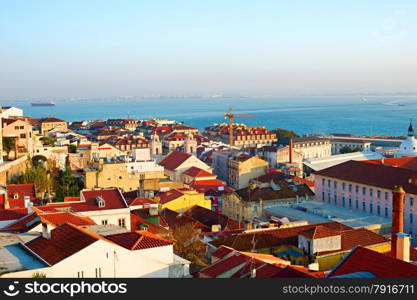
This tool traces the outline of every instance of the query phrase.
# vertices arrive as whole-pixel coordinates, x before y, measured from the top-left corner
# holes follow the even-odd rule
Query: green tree
[[[293,131],[285,129],[279,128],[277,128],[271,131],[274,133],[275,133],[278,139],[278,141],[284,141],[284,142],[288,141],[292,138],[299,137],[299,135]]]
[[[199,238],[200,233],[198,229],[196,229],[193,223],[186,223],[186,224],[176,227],[171,231],[171,238],[174,242],[174,253],[190,261],[191,262],[190,269],[199,269],[210,264],[204,257],[207,249],[207,247]]]
[[[77,149],[77,146],[73,144],[70,144],[68,147],[68,152],[71,153],[76,153]]]
[[[55,181],[55,195],[54,202],[60,202],[64,201],[64,197],[71,196],[79,196],[80,192],[83,187],[82,182],[76,177],[72,173],[71,168],[67,165],[64,171],[60,170],[58,176]]]
[[[18,183],[31,183],[35,184],[36,189],[38,193],[42,193],[46,192],[50,193],[53,188],[53,181],[50,177],[46,169],[43,168],[39,166],[33,166],[33,167],[26,169],[24,173],[19,176],[17,180]]]
[[[345,146],[343,147],[339,150],[340,154],[351,153],[355,152],[359,152],[363,150],[359,147],[353,147],[353,148],[349,146]]]
[[[5,151],[7,156],[8,159],[9,157],[10,152],[15,150],[16,142],[14,138],[12,137],[3,137],[2,141],[3,147],[3,151]]]
[[[40,140],[44,146],[54,146],[55,144],[55,142],[53,138],[49,137],[43,137],[41,138],[40,139]]]
[[[47,158],[45,156],[41,155],[35,155],[34,157],[33,155],[32,161],[32,165],[34,166],[43,167],[45,166],[45,162],[47,162]]]

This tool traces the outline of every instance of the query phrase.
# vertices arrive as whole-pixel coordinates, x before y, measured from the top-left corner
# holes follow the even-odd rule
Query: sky
[[[155,95],[206,95],[213,94],[263,96],[325,94],[417,92],[417,1],[367,0],[336,1],[332,0],[274,0],[270,1],[224,0],[196,1],[170,0],[14,0],[0,2],[0,100]]]

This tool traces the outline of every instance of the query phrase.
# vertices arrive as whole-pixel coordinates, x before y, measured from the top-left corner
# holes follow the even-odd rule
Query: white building
[[[100,278],[104,277],[111,278],[134,277],[163,278],[184,277],[189,275],[188,268],[189,262],[174,255],[172,242],[161,238],[147,231],[129,232],[114,234],[103,236],[92,232],[84,228],[69,224],[64,224],[49,232],[45,226],[41,236],[26,243],[18,243],[10,245],[4,247],[10,259],[14,257],[18,263],[14,265],[14,270],[6,270],[11,273],[2,274],[2,277],[15,278],[30,278],[36,273],[44,274],[48,278]]]
[[[408,135],[407,137],[401,144],[398,151],[394,152],[394,157],[400,157],[417,156],[417,141],[414,135],[414,130],[411,121],[408,130]]]
[[[15,117],[22,117],[23,115],[23,110],[19,108],[15,107],[11,107],[3,106],[2,109],[1,114],[1,118],[8,119],[6,118]]]

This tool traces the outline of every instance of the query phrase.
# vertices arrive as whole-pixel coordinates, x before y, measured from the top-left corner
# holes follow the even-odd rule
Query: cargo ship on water
[[[31,105],[34,106],[55,106],[55,102],[51,101],[47,102],[32,102]]]

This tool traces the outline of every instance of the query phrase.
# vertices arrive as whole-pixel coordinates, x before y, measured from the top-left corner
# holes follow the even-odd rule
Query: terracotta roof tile
[[[35,202],[36,198],[35,185],[33,184],[8,184],[7,186],[7,190],[9,205],[10,208],[23,208],[25,207],[24,198],[25,196],[29,196],[31,202]],[[17,199],[14,198],[17,197]]]
[[[316,172],[315,175],[317,175],[339,179],[378,187],[391,190],[396,185],[401,185],[407,193],[417,194],[417,186],[416,182],[417,174],[415,170],[400,167],[396,167],[389,165],[383,165],[377,164],[371,161],[348,161],[338,165]]]
[[[193,155],[184,152],[174,151],[173,151],[164,158],[159,164],[160,165],[169,170],[174,170],[177,168],[189,158]]]
[[[87,234],[74,226],[68,224],[64,224],[52,230],[50,240],[43,237],[39,237],[25,244],[26,246],[51,265],[53,265],[69,257],[97,241],[98,239]]]
[[[399,260],[394,258],[363,247],[357,247],[352,250],[350,254],[343,259],[327,277],[331,277],[358,272],[369,272],[379,278],[417,278],[417,265]]]
[[[132,250],[140,250],[159,247],[167,246],[172,245],[172,242],[164,239],[158,236],[147,231],[139,231],[135,232],[129,232],[111,235],[107,235],[106,238],[107,239],[127,249]]]
[[[188,175],[192,177],[214,177],[217,176],[204,170],[200,168],[193,166],[186,170],[183,174]]]

